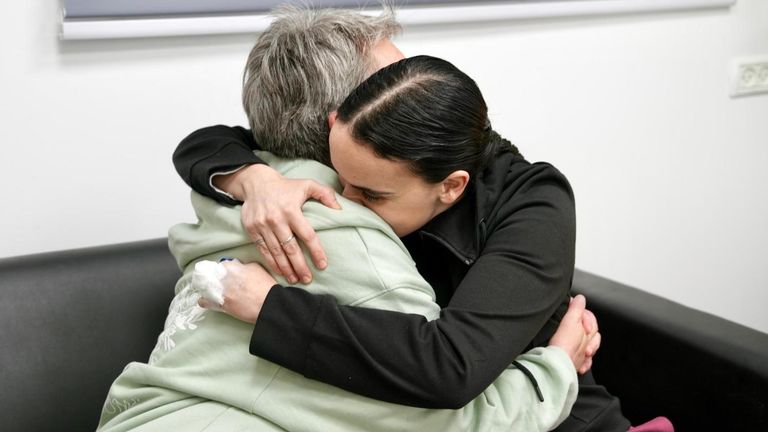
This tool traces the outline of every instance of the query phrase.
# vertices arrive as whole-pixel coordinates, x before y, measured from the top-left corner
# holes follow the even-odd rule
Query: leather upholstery
[[[110,384],[128,362],[133,360],[146,361],[164,322],[175,285],[180,273],[167,248],[166,239],[18,257],[0,260],[0,407],[1,429],[7,431],[94,431]]]
[[[671,420],[677,431],[768,431],[768,335],[707,313],[702,312],[634,288],[577,270],[574,280],[574,291],[583,293],[587,298],[587,306],[595,312],[603,338],[593,369],[596,380],[620,398],[625,415],[636,425],[662,414]]]
[[[3,431],[89,431],[95,428],[109,385],[129,361],[146,361],[162,327],[179,273],[163,239],[108,246],[0,259],[0,415]],[[584,293],[599,321],[604,340],[594,367],[595,378],[621,399],[624,411],[635,425],[660,415],[669,417],[679,431],[695,430],[768,431],[768,335],[598,276],[576,270],[574,291]]]

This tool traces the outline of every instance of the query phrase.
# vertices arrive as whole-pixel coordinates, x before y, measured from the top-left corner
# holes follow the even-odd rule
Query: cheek
[[[408,218],[403,216],[408,213],[402,211],[396,204],[394,206],[392,202],[370,202],[363,200],[360,203],[375,213],[385,221],[399,236],[402,229],[404,220]]]
[[[428,220],[424,213],[424,206],[405,205],[402,203],[387,203],[378,205],[368,205],[369,208],[376,213],[390,225],[397,235],[401,237],[417,230],[423,226]]]

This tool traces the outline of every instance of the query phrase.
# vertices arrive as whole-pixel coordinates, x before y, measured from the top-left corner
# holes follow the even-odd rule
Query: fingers
[[[589,339],[589,340],[585,349],[585,353],[584,360],[578,368],[578,373],[583,374],[590,370],[592,366],[594,357],[596,353],[600,346],[601,340],[601,334],[598,332]]]
[[[584,326],[586,332],[591,335],[597,332],[599,328],[597,320],[594,314],[590,310],[586,309],[582,316],[582,323]]]
[[[284,179],[278,175],[279,179],[272,179],[269,187],[263,186],[266,192],[248,194],[242,208],[241,218],[244,226],[269,268],[276,273],[284,276],[289,283],[311,283],[312,274],[300,245],[299,240],[305,244],[317,269],[327,268],[327,258],[315,232],[303,216],[301,206],[307,199],[312,198],[331,208],[340,209],[334,189],[311,180]]]
[[[586,298],[582,295],[580,294],[570,299],[569,308],[573,308],[582,309],[582,310],[586,308]]]
[[[289,231],[285,234],[281,234],[279,238],[281,238],[280,245],[281,246],[289,265],[291,274],[295,280],[291,281],[290,276],[288,281],[295,284],[298,280],[306,284],[311,282],[311,273],[308,267],[302,250],[295,235]]]
[[[276,217],[261,218],[251,215],[250,208],[246,209],[247,203],[244,203],[241,216],[244,226],[259,252],[263,256],[268,267],[276,273],[283,276],[292,284],[299,281],[288,255],[289,253],[292,259],[304,264],[304,273],[309,274],[303,255],[295,241],[284,242],[292,236],[290,229],[282,222],[282,218]],[[284,237],[278,237],[277,233],[287,233]],[[295,248],[291,247],[290,243],[294,243]]]
[[[285,277],[292,284],[300,282],[307,284],[312,281],[312,274],[298,240],[302,241],[307,245],[316,267],[324,270],[327,266],[327,258],[315,232],[300,210],[290,213],[271,213],[280,215],[261,218],[252,217],[246,214],[245,204],[243,212],[243,223],[257,248],[264,258],[267,265],[271,270]],[[249,220],[249,225],[244,221]]]
[[[601,340],[601,335],[599,332],[599,328],[597,320],[594,314],[590,310],[586,309],[582,315],[582,324],[589,339],[585,353],[586,356],[590,358],[596,354],[600,346]]]
[[[319,201],[327,207],[339,210],[341,207],[336,199],[336,192],[331,188],[320,184],[314,181],[307,181],[306,185],[307,189],[306,188],[307,197],[315,199]]]
[[[583,295],[578,295],[575,297],[571,298],[568,309],[560,322],[565,322],[569,325],[573,325],[574,323],[578,323],[583,326],[583,314],[585,310],[586,301]]]
[[[602,336],[598,331],[590,339],[587,344],[585,351],[585,355],[590,358],[591,358],[596,354],[599,349],[601,344],[601,340]]]
[[[281,270],[271,252],[266,242],[265,237],[262,233],[267,231],[266,225],[261,219],[254,215],[251,205],[246,201],[241,208],[241,220],[244,227],[253,241],[259,252],[264,258],[267,265],[272,271],[278,274],[283,275]]]
[[[289,283],[293,284],[299,281],[294,272],[285,252],[282,242],[272,231],[264,231],[262,234],[268,248],[269,252],[276,263],[279,270],[280,274],[284,276]],[[286,237],[282,241],[288,240],[292,236],[292,234],[282,234]],[[287,244],[291,242],[295,242],[295,239],[291,239]],[[290,231],[287,229],[283,229],[283,232]]]
[[[303,216],[303,214],[300,214],[291,220],[291,229],[298,239],[300,239],[307,248],[314,263],[317,268],[322,270],[327,267],[327,257],[314,230],[309,223]],[[303,254],[301,254],[301,259],[298,263],[304,266],[299,268],[296,263],[292,262],[296,271],[305,283],[311,282],[311,274],[306,265]],[[306,282],[303,276],[309,276]],[[300,248],[295,248],[301,252]]]
[[[252,240],[253,239],[258,251],[264,258],[267,265],[271,270],[280,275],[284,275],[282,270],[273,256],[268,245],[267,245],[266,241],[261,233],[255,233],[251,235]]]
[[[579,368],[578,369],[578,373],[582,375],[584,374],[591,369],[593,361],[591,357],[590,358],[586,358]]]

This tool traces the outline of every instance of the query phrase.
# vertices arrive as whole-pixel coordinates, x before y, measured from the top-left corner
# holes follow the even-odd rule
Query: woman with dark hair
[[[345,187],[344,196],[353,198],[376,212],[391,225],[400,238],[410,234],[463,199],[467,187],[476,184],[472,180],[483,172],[493,159],[503,154],[519,158],[518,149],[492,130],[487,115],[487,107],[479,89],[472,79],[445,60],[427,56],[419,56],[402,60],[380,70],[355,89],[331,117],[330,145],[332,162]]]
[[[396,62],[376,72],[354,90],[330,118],[330,156],[344,188],[342,195],[375,211],[402,238],[422,274],[435,289],[441,309],[440,319],[429,322],[418,316],[337,305],[336,300],[281,286],[258,265],[248,265],[226,311],[255,325],[250,352],[308,376],[376,399],[421,407],[459,408],[479,394],[526,348],[547,344],[567,308],[574,265],[575,225],[573,194],[565,177],[549,163],[527,163],[514,146],[491,129],[484,100],[476,82],[445,60],[421,55]],[[580,400],[588,407],[603,406],[603,418],[568,418],[566,431],[593,427],[599,430],[625,430],[630,426],[621,416],[617,400],[590,379],[591,357],[581,371]],[[275,334],[291,344],[274,344]]]
[[[511,143],[501,138],[490,126],[485,102],[475,82],[447,61],[421,55],[399,61],[374,73],[354,90],[330,118],[330,157],[343,185],[345,197],[362,204],[381,216],[404,242],[420,272],[433,287],[442,310],[438,319],[430,321],[415,315],[340,305],[330,296],[313,295],[301,289],[280,285],[258,265],[244,265],[239,280],[232,280],[223,311],[255,325],[250,347],[251,352],[311,378],[378,400],[429,408],[460,408],[479,394],[521,353],[530,347],[546,345],[568,307],[575,252],[575,213],[572,189],[564,176],[549,163],[528,163]],[[618,400],[591,379],[591,358],[582,367],[578,398],[571,415],[557,430],[626,431],[630,425],[621,414]],[[343,266],[348,263],[334,262],[327,265]]]

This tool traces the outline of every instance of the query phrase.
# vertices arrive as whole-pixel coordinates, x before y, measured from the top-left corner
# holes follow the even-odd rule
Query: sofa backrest
[[[28,432],[53,430],[70,431],[94,431],[102,408],[109,386],[129,361],[146,361],[164,322],[176,282],[181,274],[167,248],[166,239],[153,240],[91,248],[0,259],[0,409],[3,430]]]
[[[657,416],[667,416],[678,431],[718,431],[741,432],[768,431],[768,334],[764,333],[623,284],[576,269],[572,291],[585,294],[588,308],[597,315],[603,342],[593,365],[594,378],[620,399],[624,414],[636,425]]]

